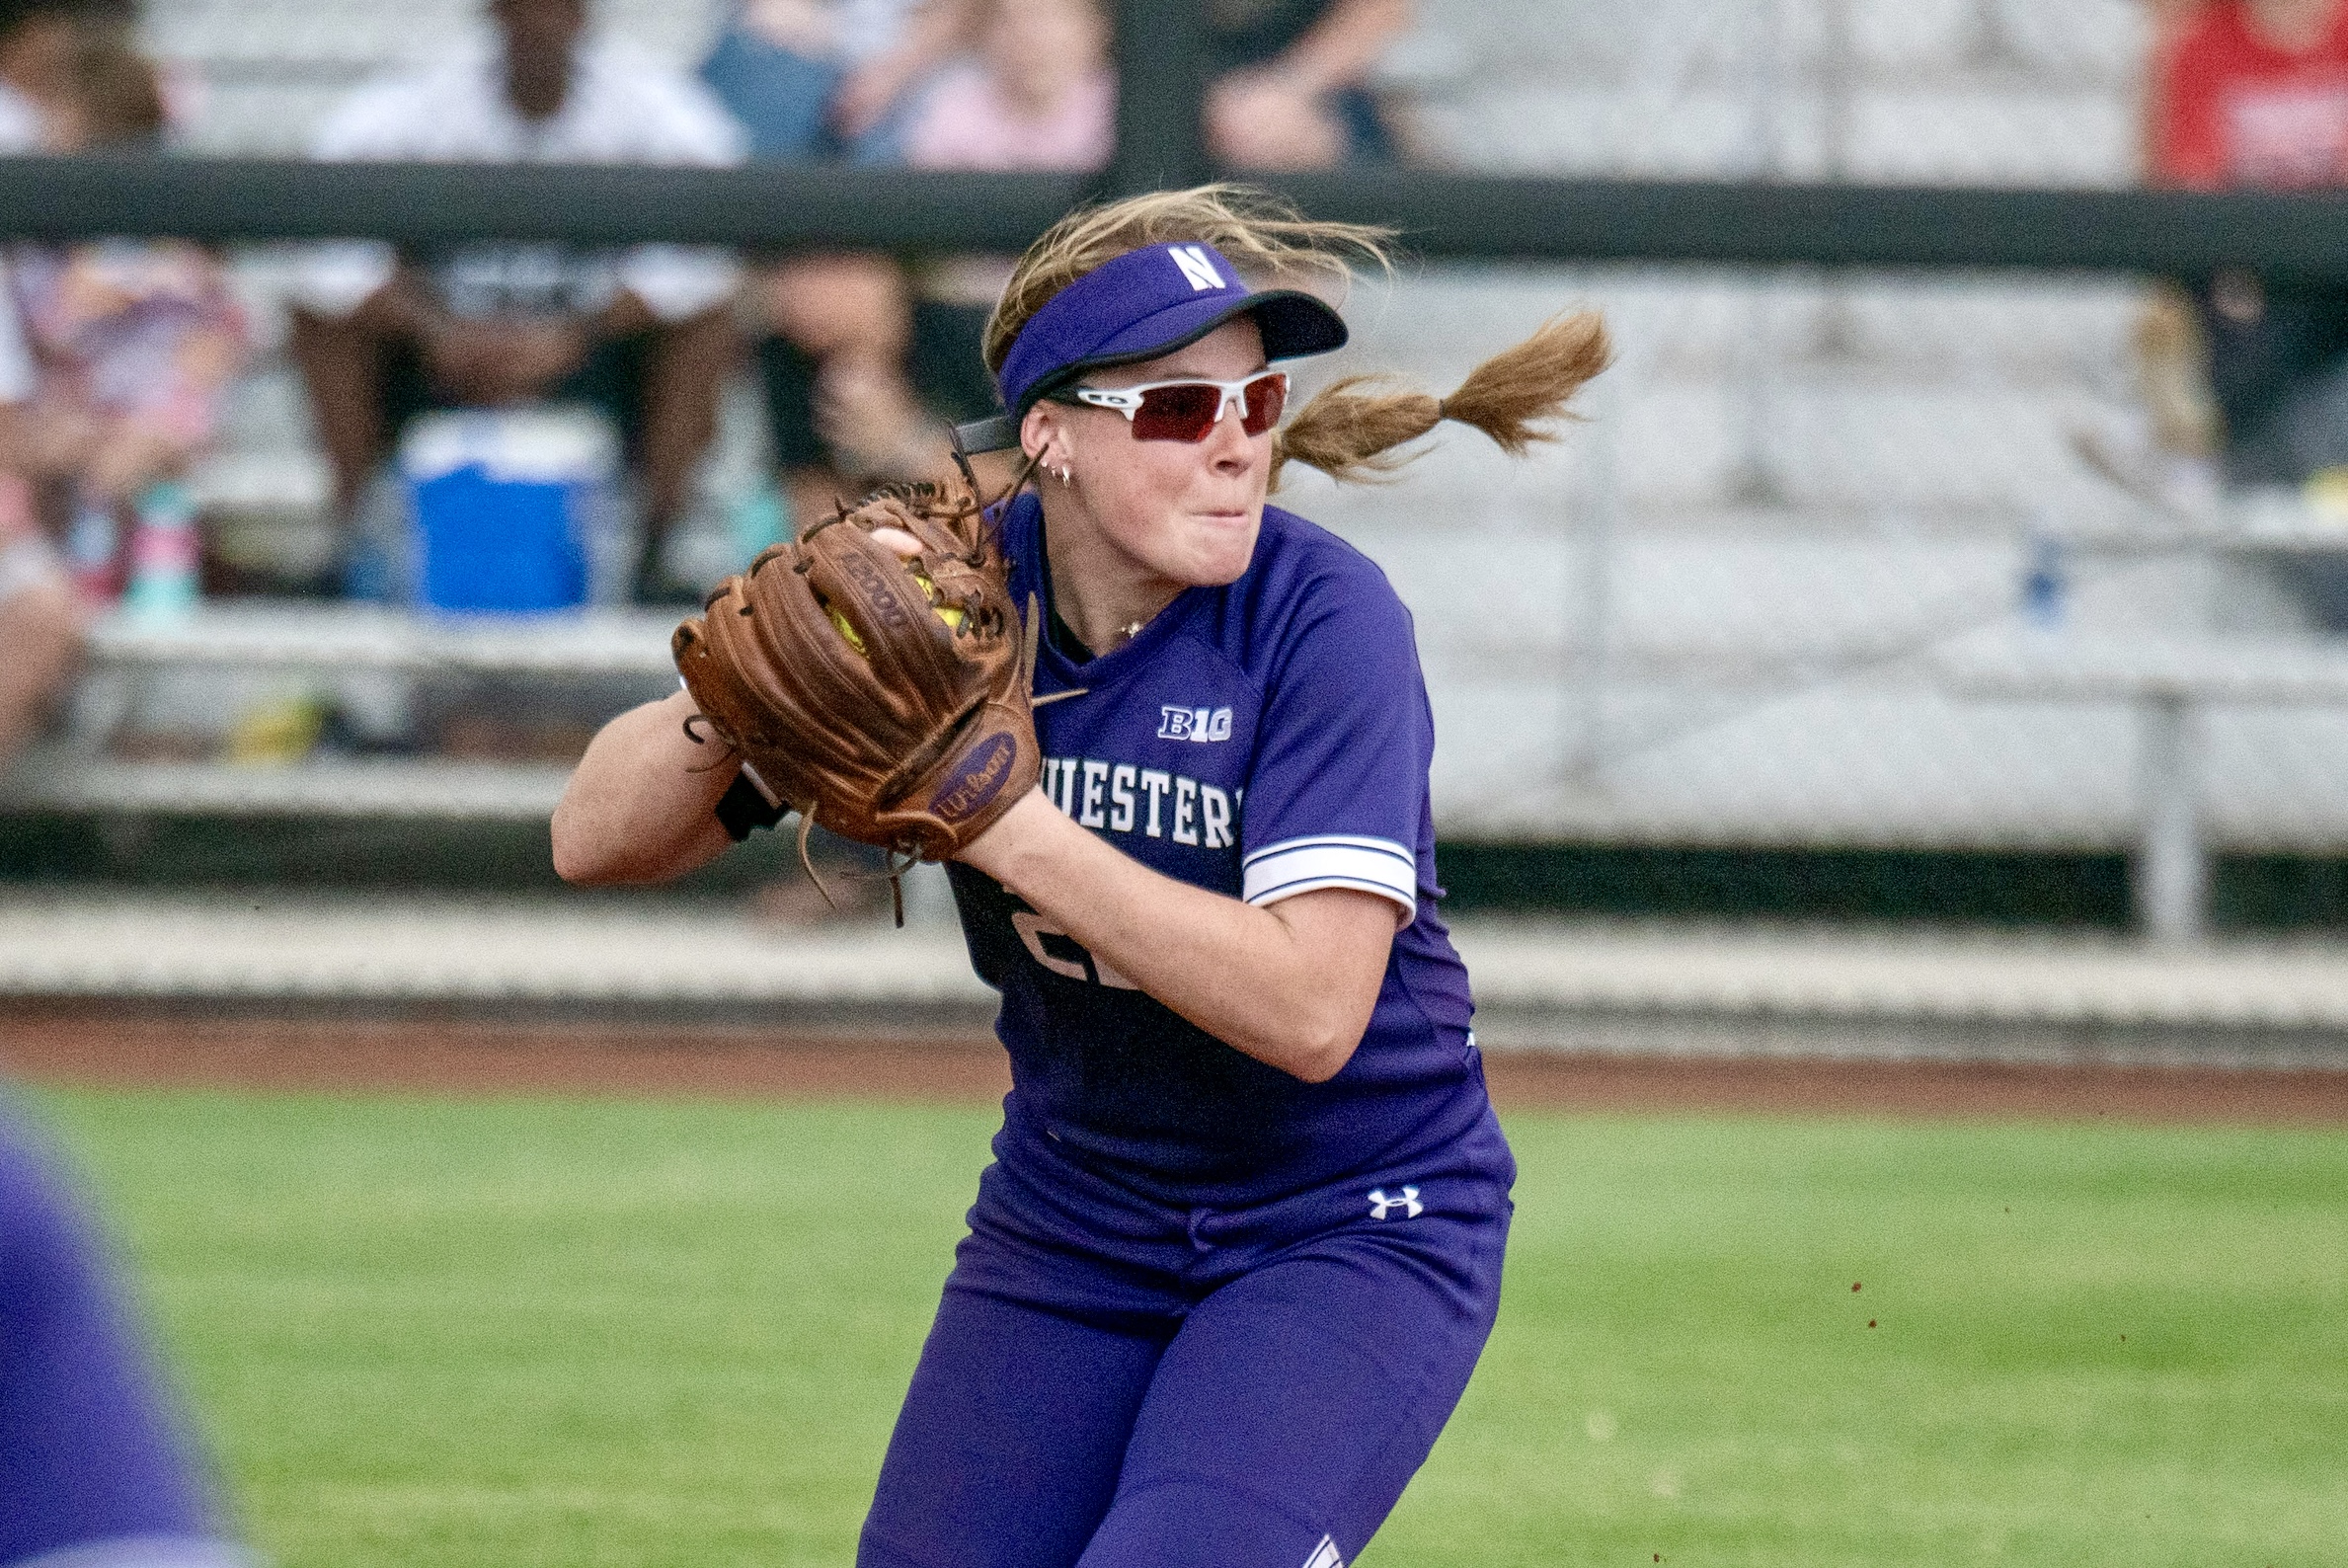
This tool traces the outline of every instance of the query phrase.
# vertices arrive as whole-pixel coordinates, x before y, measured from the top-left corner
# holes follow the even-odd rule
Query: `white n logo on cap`
[[[1218,274],[1213,262],[1201,246],[1169,246],[1169,253],[1180,270],[1196,291],[1219,290],[1228,286]]]

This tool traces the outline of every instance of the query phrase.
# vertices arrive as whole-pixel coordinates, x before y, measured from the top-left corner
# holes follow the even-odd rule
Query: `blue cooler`
[[[619,445],[609,420],[591,411],[553,409],[447,412],[426,415],[411,423],[400,444],[399,467],[412,501],[416,598],[426,607],[462,612],[539,613],[579,606],[589,596],[588,532],[619,481]]]

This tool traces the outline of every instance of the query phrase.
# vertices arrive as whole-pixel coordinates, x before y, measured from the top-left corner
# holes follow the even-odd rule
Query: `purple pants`
[[[1490,1116],[1437,1159],[1242,1210],[1185,1210],[1152,1204],[1079,1169],[1039,1137],[1005,1129],[890,1447],[857,1558],[863,1568],[1340,1568],[1365,1546],[1425,1458],[1464,1389],[1496,1315],[1514,1170],[1505,1142]]]
[[[27,1568],[222,1568],[248,1560],[214,1534],[204,1494],[82,1215],[0,1102],[0,1566]]]

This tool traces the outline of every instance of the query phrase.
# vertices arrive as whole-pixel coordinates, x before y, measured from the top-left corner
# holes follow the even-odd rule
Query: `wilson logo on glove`
[[[851,554],[839,557],[840,570],[856,580],[865,592],[869,603],[884,624],[885,632],[900,635],[914,621],[900,601],[900,597],[883,579],[882,569],[863,556]],[[867,652],[860,639],[854,639],[859,653]]]
[[[946,822],[960,823],[997,799],[1010,777],[1017,755],[1017,745],[1010,735],[997,735],[987,742],[955,784],[935,798],[934,809]]]

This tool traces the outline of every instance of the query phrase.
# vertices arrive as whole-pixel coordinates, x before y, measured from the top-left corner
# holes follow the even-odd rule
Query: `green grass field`
[[[1517,1118],[1510,1123],[1524,1168],[1507,1306],[1477,1382],[1366,1565],[2310,1565],[2348,1561],[2348,1134],[1741,1118]],[[292,1567],[848,1564],[858,1519],[993,1123],[982,1110],[74,1092],[38,1097],[106,1199],[254,1536]]]

